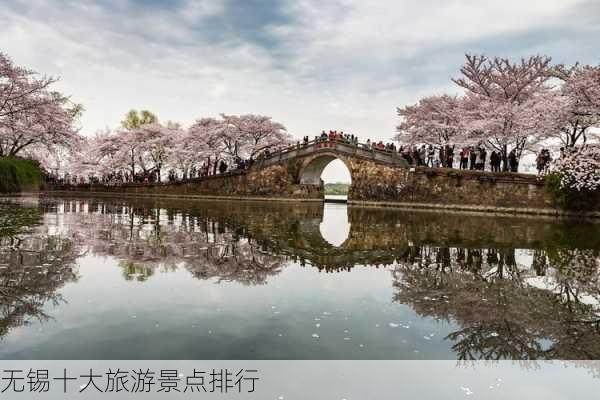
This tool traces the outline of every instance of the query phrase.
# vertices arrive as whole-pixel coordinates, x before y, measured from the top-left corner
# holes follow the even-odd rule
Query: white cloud
[[[147,6],[122,0],[108,7],[99,2],[57,3],[33,0],[6,4],[0,11],[0,48],[18,63],[62,78],[57,86],[87,107],[83,118],[84,132],[89,133],[107,126],[116,128],[128,108],[149,108],[163,120],[173,120],[189,123],[199,117],[221,113],[259,113],[271,115],[299,137],[316,134],[322,129],[340,129],[374,139],[386,139],[392,136],[396,124],[395,107],[427,94],[455,90],[448,78],[457,75],[464,51],[500,52],[510,56],[526,55],[532,52],[546,52],[560,59],[575,56],[584,61],[589,55],[589,47],[600,38],[596,25],[582,23],[582,18],[566,18],[578,13],[591,12],[580,0],[548,1],[327,1],[306,0],[289,2],[283,10],[275,9],[287,3],[279,1],[250,4],[241,17],[233,12],[240,4],[229,1],[187,1],[179,7]],[[558,49],[556,43],[571,43]]]

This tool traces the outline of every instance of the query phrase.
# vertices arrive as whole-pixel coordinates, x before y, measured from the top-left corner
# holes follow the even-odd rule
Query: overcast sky
[[[171,120],[189,124],[199,117],[249,113],[265,114],[284,124],[294,136],[313,135],[323,129],[336,129],[377,140],[390,139],[398,120],[395,107],[415,102],[424,95],[458,92],[449,79],[458,75],[465,51],[518,58],[538,53],[551,55],[555,62],[571,64],[577,61],[596,64],[600,62],[600,0],[521,0],[515,1],[455,0],[355,0],[258,0],[82,1],[0,0],[0,51],[7,53],[18,64],[61,78],[57,87],[85,106],[81,132],[88,135],[100,129],[117,127],[126,111],[132,108],[152,110],[163,121]]]

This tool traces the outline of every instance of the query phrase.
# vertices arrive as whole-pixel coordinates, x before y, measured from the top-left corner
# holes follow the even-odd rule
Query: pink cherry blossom
[[[573,189],[579,191],[589,191],[591,192],[600,190],[600,145],[588,145],[568,149],[563,156],[555,161],[552,168],[554,172],[559,174],[561,178],[561,187]]]
[[[600,135],[592,129],[600,126],[600,67],[577,64],[569,69],[560,64],[555,69],[556,76],[563,81],[559,91],[559,96],[553,108],[546,110],[558,119],[560,124],[557,134],[564,146],[572,147],[580,143],[584,144],[591,140],[598,140]]]
[[[397,128],[398,133],[394,139],[402,143],[414,144],[419,143],[428,143],[440,145],[444,145],[452,140],[456,140],[461,132],[459,114],[460,116],[460,99],[455,96],[444,95],[440,96],[433,96],[424,98],[417,104],[397,109],[398,115],[404,118],[400,125]]]
[[[59,148],[72,146],[80,139],[76,125],[77,119],[82,110],[81,106],[71,103],[68,97],[54,91],[49,91],[49,86],[55,83],[57,79],[45,77],[38,78],[34,72],[14,65],[6,55],[0,53],[0,156],[15,156],[28,151],[32,154],[43,149],[50,151],[55,151]]]

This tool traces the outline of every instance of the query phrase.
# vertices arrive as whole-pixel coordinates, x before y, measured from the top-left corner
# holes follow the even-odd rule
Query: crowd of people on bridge
[[[337,130],[330,130],[328,134],[324,129],[319,136],[315,136],[315,142],[332,141],[339,141],[344,143],[357,145],[359,144],[358,137],[353,134],[347,134],[342,131],[338,132]],[[308,144],[309,140],[308,141],[308,136],[304,136],[303,144]]]
[[[254,162],[252,159],[246,160],[239,157],[232,161],[216,160],[203,162],[199,167],[193,166],[186,170],[178,171],[172,168],[167,171],[166,181],[160,177],[160,171],[155,169],[144,171],[138,171],[134,173],[127,171],[120,171],[104,173],[97,176],[95,174],[81,175],[66,173],[62,176],[55,173],[46,173],[45,178],[46,182],[57,184],[79,185],[88,184],[116,185],[133,183],[144,184],[153,184],[159,182],[166,182],[171,183],[188,181],[196,179],[200,179],[211,175],[224,174],[228,172],[235,172],[248,169]]]
[[[458,168],[462,170],[472,170],[498,172],[503,171],[518,172],[519,158],[514,149],[504,157],[496,150],[489,151],[483,145],[473,146],[467,146],[457,149],[455,145],[447,144],[442,146],[426,145],[403,145],[397,146],[392,142],[372,141],[368,138],[365,143],[359,143],[358,136],[331,129],[330,132],[322,131],[320,135],[316,135],[312,143],[307,136],[290,148],[266,148],[258,155],[256,160],[237,158],[233,160],[213,160],[209,158],[199,166],[193,166],[181,172],[171,168],[167,172],[166,182],[171,183],[203,178],[208,176],[246,170],[252,166],[255,162],[271,158],[275,154],[298,147],[308,146],[313,143],[336,142],[357,146],[367,150],[380,151],[399,155],[413,167],[436,168]],[[103,184],[108,185],[115,184],[136,183],[149,184],[166,181],[159,176],[162,171],[156,170],[131,172],[127,171],[119,171],[104,173],[99,176],[92,174],[86,176],[71,174],[58,175],[50,173],[45,177],[50,183],[73,184]],[[547,174],[552,158],[548,149],[542,149],[535,160],[538,174],[542,175]]]
[[[448,144],[443,146],[435,147],[429,143],[429,145],[413,146],[408,145],[399,147],[399,151],[404,159],[411,165],[419,167],[441,168],[455,168],[456,160],[459,169],[466,170],[476,170],[485,171],[488,158],[488,150],[482,146],[466,146],[457,151],[456,146]],[[501,169],[502,158],[499,152],[494,151],[489,154],[489,170],[493,172],[499,172]],[[516,172],[518,168],[518,159],[514,150],[507,157],[508,166],[507,167],[508,171]]]
[[[396,151],[396,147],[394,143],[383,143],[382,141],[376,142],[369,139],[363,144],[359,143],[359,139],[357,135],[344,133],[343,131],[331,130],[327,133],[324,129],[320,135],[314,136],[314,143],[327,142],[334,141],[357,146],[361,146],[366,149],[385,151]],[[304,136],[302,143],[298,142],[297,145],[307,146],[311,143],[308,136]]]
[[[435,147],[430,144],[429,145],[413,146],[407,145],[399,147],[398,151],[409,164],[414,167],[445,168],[455,168],[457,163],[458,168],[462,170],[472,170],[496,172],[505,171],[517,173],[519,166],[519,158],[514,148],[504,158],[501,152],[494,150],[490,152],[482,145],[474,146],[466,146],[457,151],[456,146],[448,144],[443,146]],[[538,154],[536,160],[536,166],[539,174],[543,175],[548,173],[549,168],[552,158],[548,149],[542,149]]]

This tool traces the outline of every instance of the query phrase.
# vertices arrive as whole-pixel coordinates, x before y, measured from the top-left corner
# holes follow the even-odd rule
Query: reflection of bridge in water
[[[291,256],[323,269],[347,269],[355,265],[378,264],[391,264],[412,248],[422,246],[443,248],[496,249],[520,249],[540,250],[556,247],[600,248],[600,237],[588,234],[590,228],[584,224],[558,223],[538,218],[520,218],[429,212],[420,212],[340,206],[346,212],[339,213],[332,219],[328,219],[322,204],[306,203],[301,206],[282,203],[267,204],[260,202],[199,202],[153,199],[134,199],[125,201],[105,199],[101,201],[87,199],[89,209],[103,208],[104,212],[121,211],[126,206],[130,213],[142,213],[142,221],[156,225],[155,231],[160,238],[157,243],[170,240],[170,235],[187,235],[184,231],[169,233],[167,229],[171,216],[179,215],[189,226],[185,229],[194,229],[194,224],[202,224],[202,231],[209,229],[204,224],[211,224],[231,232],[237,237],[245,237],[258,243],[271,253]],[[347,229],[346,238],[322,237],[328,225]],[[166,210],[168,219],[155,213],[162,214],[161,209]],[[126,218],[135,218],[133,214]]]
[[[516,249],[543,250],[555,248],[579,248],[600,249],[600,237],[589,234],[589,224],[579,224],[536,218],[496,217],[481,215],[468,216],[458,213],[418,212],[370,208],[335,206],[344,208],[345,212],[329,220],[321,204],[305,204],[301,206],[282,204],[266,204],[258,202],[228,203],[206,203],[140,200],[154,207],[169,206],[172,211],[206,220],[218,221],[232,231],[238,231],[260,244],[273,253],[291,256],[323,269],[347,269],[356,265],[379,264],[391,264],[416,247],[483,249],[492,249],[512,251]],[[323,238],[323,225],[345,226],[348,230],[347,238]],[[335,247],[327,240],[341,242]]]
[[[34,222],[43,217],[46,221],[31,234],[16,233],[25,239],[16,245],[10,235],[5,238],[0,234],[0,262],[11,266],[0,270],[0,283],[11,291],[1,294],[0,336],[29,318],[45,319],[40,305],[45,301],[59,301],[58,290],[63,284],[77,279],[77,258],[84,252],[116,258],[125,279],[150,280],[155,269],[167,270],[186,269],[194,278],[233,281],[247,285],[265,284],[269,278],[282,272],[290,258],[326,271],[339,271],[359,265],[390,265],[393,301],[410,306],[417,314],[455,322],[460,326],[447,337],[459,359],[598,359],[600,352],[598,309],[581,300],[588,298],[600,299],[600,236],[589,234],[598,227],[584,223],[550,223],[546,220],[425,212],[409,212],[336,206],[343,210],[332,217],[318,204],[301,205],[148,200],[63,200],[46,202],[42,208],[45,213],[19,213],[18,220]],[[347,222],[347,238],[330,237],[323,225],[340,226]],[[516,259],[517,249],[526,249],[532,258],[529,266],[520,265]],[[542,288],[529,283],[533,280],[539,283],[542,276],[551,286]]]

